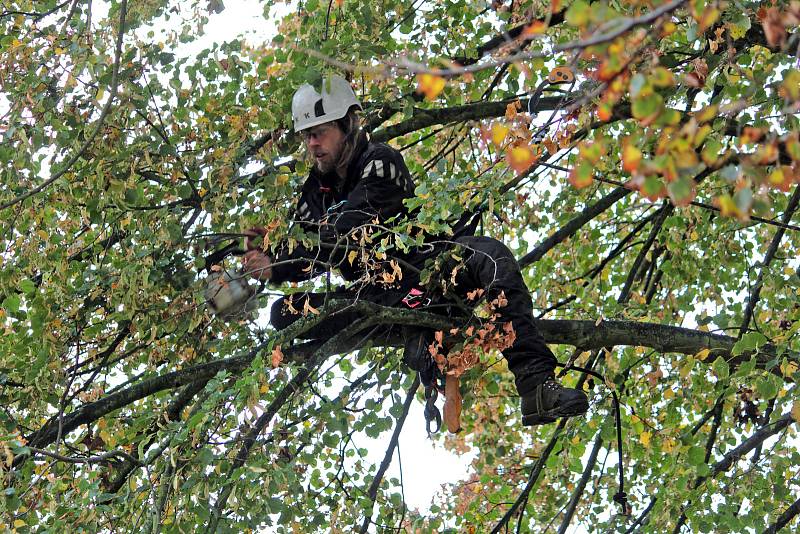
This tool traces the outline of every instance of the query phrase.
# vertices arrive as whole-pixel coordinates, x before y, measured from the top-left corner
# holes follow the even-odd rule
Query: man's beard
[[[332,158],[328,158],[327,157],[323,160],[318,159],[315,163],[318,171],[323,174],[333,171],[336,167],[336,165]]]
[[[340,154],[334,154],[328,153],[324,158],[320,159],[315,158],[315,164],[319,172],[323,174],[336,170],[339,164]]]

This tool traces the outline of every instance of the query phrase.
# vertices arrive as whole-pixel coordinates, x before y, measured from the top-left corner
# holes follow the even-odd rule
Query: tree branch
[[[403,404],[403,411],[398,419],[384,457],[376,474],[367,492],[370,502],[369,506],[364,511],[365,516],[359,532],[362,534],[366,533],[371,522],[372,513],[379,486],[387,469],[390,466],[394,451],[398,444],[400,435],[410,409],[411,404],[418,389],[420,384],[418,373],[409,389],[405,400]]]
[[[523,502],[527,502],[527,498],[543,469],[546,461],[554,448],[567,422],[567,418],[562,418],[556,427],[547,446],[532,468],[526,486],[513,504],[491,531],[491,534],[498,534],[504,526],[506,526]]]
[[[663,352],[693,354],[708,348],[711,356],[729,354],[737,340],[732,337],[667,325],[628,321],[554,320],[534,321],[548,343],[578,346],[587,350],[605,347],[611,345],[644,346]],[[240,356],[214,361],[147,379],[94,402],[87,404],[63,417],[63,432],[68,433],[82,424],[90,423],[111,412],[162,390],[175,388],[212,377],[222,370],[234,372],[247,368],[258,353],[269,345],[265,343]],[[396,308],[387,308],[367,301],[353,302],[332,301],[329,308],[319,315],[301,320],[280,333],[276,343],[283,339],[293,339],[319,322],[328,314],[344,308],[375,317],[375,324],[390,324],[423,326],[435,329],[449,329],[456,325],[455,321],[433,314]],[[32,446],[43,447],[55,440],[59,422],[51,420],[27,439]],[[319,342],[312,342],[287,349],[284,354],[292,361],[299,361],[312,355],[319,347]],[[775,357],[775,347],[765,344],[756,355],[758,364],[762,366]],[[349,352],[357,348],[357,344],[351,340],[338,342],[335,347],[336,353]],[[751,353],[745,353],[729,360],[729,365],[734,366],[750,359]],[[402,346],[402,341],[398,334],[384,341],[387,346]],[[25,456],[20,454],[15,460],[15,466]],[[798,360],[797,355],[789,354],[791,360]],[[716,358],[709,357],[709,363]]]
[[[33,447],[28,447],[33,454],[38,454],[50,457],[60,461],[76,464],[87,464],[107,462],[112,458],[119,457],[124,459],[134,464],[139,465],[139,461],[126,452],[118,450],[114,450],[94,456],[86,457],[73,457],[51,452],[46,450]]]
[[[514,98],[500,101],[480,102],[445,108],[436,108],[432,109],[414,108],[412,117],[395,125],[372,132],[371,137],[374,142],[384,142],[430,126],[505,116],[507,105],[519,100],[525,110],[530,98]],[[542,111],[558,109],[565,103],[581,96],[573,94],[566,96],[543,97],[538,100],[537,111]]]
[[[785,232],[784,228],[778,228],[763,259],[755,285],[751,289],[739,331],[739,338],[746,333],[753,315],[756,306],[759,300],[765,274],[777,251]],[[782,223],[788,223],[794,214],[800,200],[800,186],[796,186],[794,192],[789,201],[781,219]]]
[[[777,520],[764,531],[764,534],[774,534],[780,531],[792,521],[800,512],[800,498],[783,512]]]
[[[375,316],[369,316],[365,319],[354,323],[327,341],[316,351],[305,365],[298,370],[296,375],[284,386],[245,436],[242,444],[228,472],[231,476],[234,471],[244,465],[257,438],[277,413],[294,394],[301,390],[302,386],[316,369],[337,347],[342,341],[356,334],[366,327],[373,326],[376,321]],[[221,491],[216,503],[213,508],[207,532],[216,532],[224,508],[235,484],[229,482]]]
[[[601,433],[598,433],[595,439],[593,447],[581,477],[572,494],[557,534],[564,534],[567,530],[583,493],[590,478],[598,457],[599,451],[602,445],[603,441]]]
[[[560,243],[572,236],[586,224],[617,202],[629,194],[632,191],[623,187],[619,187],[598,201],[587,208],[550,236],[535,247],[532,251],[528,253],[519,260],[520,267],[525,267],[539,260],[548,252]]]

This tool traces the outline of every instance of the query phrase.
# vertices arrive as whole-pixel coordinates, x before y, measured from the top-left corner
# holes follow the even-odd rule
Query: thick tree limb
[[[709,348],[711,356],[729,354],[736,340],[732,337],[667,325],[628,321],[553,320],[535,321],[547,343],[578,346],[588,350],[614,345],[650,347],[660,352],[693,354]],[[147,379],[79,408],[63,417],[63,433],[71,432],[81,425],[93,422],[107,414],[165,389],[172,389],[212,377],[222,370],[234,372],[247,368],[258,353],[267,347],[265,343],[240,356],[214,361]],[[424,326],[436,329],[448,329],[457,325],[443,317],[411,310],[387,308],[368,302],[349,303],[348,309],[375,316],[375,324],[402,324]],[[42,449],[57,436],[58,421],[50,421],[27,439],[31,445]],[[312,342],[285,350],[286,357],[298,362],[308,357],[320,346]],[[289,340],[316,324],[320,316],[315,316],[313,321],[306,319],[281,332]],[[769,345],[761,347],[756,359],[761,366],[775,357],[775,347]],[[338,343],[334,349],[338,353],[347,353],[357,348],[356,343],[351,340]],[[729,365],[734,366],[748,360],[752,354],[746,353],[729,360]],[[401,346],[402,340],[397,336],[387,340],[386,345]],[[332,309],[341,309],[342,302],[331,302]],[[794,361],[798,355],[789,355]],[[710,362],[716,358],[705,359]],[[19,456],[15,462],[22,461]]]
[[[411,118],[381,130],[377,130],[370,135],[374,142],[384,142],[430,126],[446,124],[504,116],[508,105],[518,99],[510,99],[501,101],[487,102],[481,102],[446,108],[425,109],[415,108]],[[544,97],[538,100],[537,111],[544,111],[556,109],[565,102],[569,102],[579,95]],[[525,110],[530,98],[522,98],[518,100]]]

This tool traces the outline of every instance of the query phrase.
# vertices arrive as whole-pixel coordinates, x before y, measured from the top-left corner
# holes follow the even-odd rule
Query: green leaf
[[[698,446],[691,446],[687,453],[687,458],[690,464],[690,465],[697,466],[701,465],[705,463],[705,448]]]
[[[717,377],[723,380],[728,378],[730,373],[730,369],[728,364],[724,357],[721,356],[716,359],[712,365],[712,369]]]
[[[583,27],[588,24],[591,14],[589,5],[583,0],[577,0],[571,4],[565,15],[565,19],[568,24],[575,27]]]
[[[10,314],[15,314],[19,311],[21,303],[20,296],[13,294],[6,297],[2,303],[2,307]]]
[[[20,282],[19,287],[20,290],[27,295],[32,295],[36,291],[36,287],[33,281],[29,279],[25,279]]]
[[[760,378],[756,384],[756,390],[760,398],[765,399],[772,399],[778,394],[779,386],[773,378],[772,376],[766,376],[761,378]]]
[[[743,335],[739,341],[734,346],[732,351],[733,355],[739,355],[743,353],[753,351],[768,342],[768,340],[764,335],[759,332],[750,332]]]

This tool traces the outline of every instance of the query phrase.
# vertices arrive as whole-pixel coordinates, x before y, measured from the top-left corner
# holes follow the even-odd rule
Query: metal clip
[[[426,428],[429,438],[435,433],[438,433],[441,428],[442,419],[441,414],[436,405],[436,401],[438,398],[438,390],[433,386],[426,386],[424,392],[426,401],[424,411],[424,415],[426,422]],[[434,430],[430,430],[433,422],[436,425]]]

